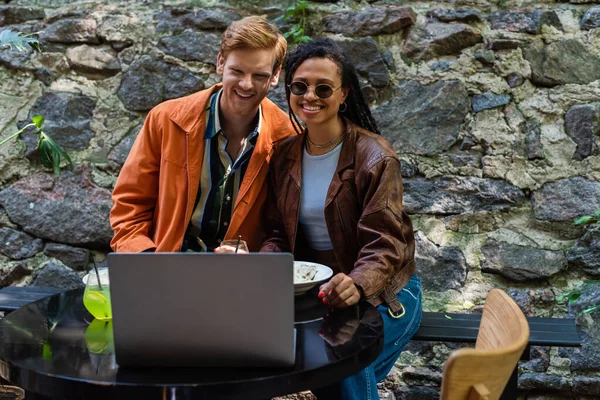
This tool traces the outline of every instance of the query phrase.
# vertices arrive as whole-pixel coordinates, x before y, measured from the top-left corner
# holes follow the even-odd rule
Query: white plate
[[[301,261],[294,261],[294,265],[301,264],[313,266],[317,268],[317,272],[313,280],[300,283],[294,283],[294,294],[297,295],[302,294],[306,292],[311,289],[318,284],[327,280],[333,275],[333,271],[328,267],[324,265],[316,263]]]

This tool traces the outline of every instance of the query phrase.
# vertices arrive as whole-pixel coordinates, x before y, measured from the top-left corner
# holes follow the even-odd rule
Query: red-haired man
[[[217,61],[217,71],[222,77],[222,83],[189,96],[164,102],[151,110],[120,173],[114,189],[110,220],[114,235],[111,245],[115,252],[138,252],[213,251],[223,239],[243,238],[251,251],[258,251],[263,238],[260,217],[263,204],[266,198],[268,165],[276,142],[295,134],[287,115],[266,98],[270,86],[276,85],[288,45],[276,27],[260,17],[246,17],[231,24],[224,33]]]

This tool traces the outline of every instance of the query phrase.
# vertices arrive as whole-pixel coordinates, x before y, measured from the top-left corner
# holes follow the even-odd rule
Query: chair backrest
[[[441,396],[441,400],[495,400],[499,399],[529,340],[529,328],[526,318],[513,300],[503,291],[499,289],[492,289],[489,293],[485,303],[475,348],[466,348],[457,350],[452,353],[444,366]]]

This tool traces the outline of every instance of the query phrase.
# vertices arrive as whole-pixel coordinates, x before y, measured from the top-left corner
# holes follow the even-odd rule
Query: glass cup
[[[229,250],[225,252],[229,252],[234,253],[239,240],[235,239],[229,239],[227,240],[222,240],[219,247]],[[246,242],[244,240],[240,240],[238,251],[238,253],[249,253],[248,247]]]
[[[83,301],[86,308],[95,319],[102,320],[112,319],[111,300],[109,286],[109,277],[107,268],[100,268],[97,275],[95,270],[93,270],[89,273],[84,294]]]

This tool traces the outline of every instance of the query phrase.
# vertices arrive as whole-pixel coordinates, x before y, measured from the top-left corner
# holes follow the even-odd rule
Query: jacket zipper
[[[300,200],[301,192],[301,187],[298,186],[294,180],[294,183],[296,187],[300,193],[298,197],[300,199],[299,200],[296,213],[295,223],[294,238],[294,242],[290,245],[292,246],[291,250],[292,254],[295,250],[297,238],[297,232],[299,221]]]
[[[189,132],[186,132],[185,146],[186,162],[186,166],[187,188],[187,193],[185,206],[183,226],[184,226],[184,234],[182,237],[179,248],[181,249],[185,238],[185,230],[187,226],[187,209],[189,202],[190,187],[191,181],[190,183],[189,160]]]

